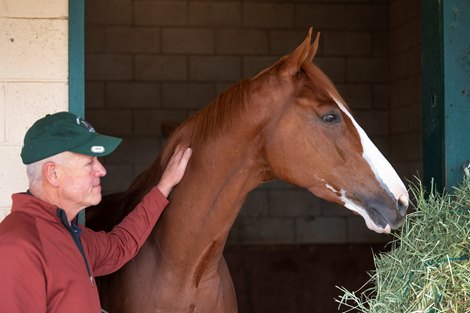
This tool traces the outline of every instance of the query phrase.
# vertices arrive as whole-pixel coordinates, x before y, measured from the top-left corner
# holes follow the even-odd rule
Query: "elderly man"
[[[0,280],[2,287],[0,294],[0,312],[16,313],[91,312],[97,313],[101,311],[94,277],[108,274],[118,269],[135,256],[154,226],[168,202],[166,198],[172,189],[182,178],[191,154],[191,148],[179,148],[173,155],[159,182],[126,218],[109,233],[93,231],[76,223],[77,214],[86,207],[98,204],[101,199],[100,179],[107,173],[97,157],[109,155],[120,143],[121,139],[97,133],[85,120],[68,112],[61,112],[40,118],[26,133],[21,156],[29,177],[29,191],[12,195],[12,211],[0,225]]]

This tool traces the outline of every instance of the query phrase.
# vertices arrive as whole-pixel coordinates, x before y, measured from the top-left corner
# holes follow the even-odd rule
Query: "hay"
[[[420,181],[410,189],[414,197],[414,205],[413,212],[408,215],[404,225],[400,231],[393,234],[395,238],[389,252],[374,255],[375,270],[369,274],[371,278],[362,288],[355,292],[349,291],[343,287],[338,287],[344,294],[336,300],[339,304],[339,310],[343,312],[394,313],[470,313],[470,179],[466,178],[462,184],[451,195],[447,194],[439,195],[433,189],[426,195]]]

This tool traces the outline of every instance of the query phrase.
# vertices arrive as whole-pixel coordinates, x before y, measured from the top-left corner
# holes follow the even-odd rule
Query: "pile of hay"
[[[460,187],[454,189],[453,193],[440,195],[432,190],[426,195],[420,182],[412,188],[415,203],[411,213],[407,217],[403,228],[398,232],[394,234],[395,239],[389,252],[379,254],[374,256],[375,270],[370,273],[371,278],[368,283],[355,293],[340,287],[344,294],[338,299],[340,311],[347,312],[392,313],[466,313],[470,312],[470,179],[466,178]]]

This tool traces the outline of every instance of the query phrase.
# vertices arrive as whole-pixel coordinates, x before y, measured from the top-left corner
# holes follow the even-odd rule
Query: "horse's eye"
[[[340,116],[338,114],[334,113],[328,113],[322,117],[323,122],[326,124],[332,124],[339,123],[340,121]]]

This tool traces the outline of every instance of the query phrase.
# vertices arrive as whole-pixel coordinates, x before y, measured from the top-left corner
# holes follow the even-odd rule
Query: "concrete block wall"
[[[239,1],[211,0],[141,0],[87,0],[86,5],[86,116],[98,131],[124,137],[124,142],[118,150],[104,161],[109,173],[103,182],[106,193],[125,190],[135,176],[150,164],[159,152],[165,140],[163,129],[168,125],[177,124],[202,107],[229,85],[243,78],[252,76],[295,48],[304,38],[310,25],[322,33],[319,50],[315,61],[334,82],[354,112],[359,122],[382,151],[388,156],[390,107],[389,80],[390,75],[389,52],[389,0],[362,0],[358,1],[338,0],[289,1],[267,0]],[[274,182],[258,188],[251,193],[230,235],[230,243],[327,243],[385,241],[389,238],[369,232],[361,218],[350,214],[347,210],[325,202],[298,188],[279,182]]]
[[[400,174],[413,182],[414,177],[422,173],[423,135],[422,111],[421,42],[421,18],[420,0],[392,0],[390,4],[390,90],[390,156]]]
[[[0,164],[0,221],[10,212],[12,193],[26,191],[28,186],[25,168],[20,159],[20,153],[25,132],[35,120],[49,113],[68,109],[68,34],[68,0],[0,0]]]

